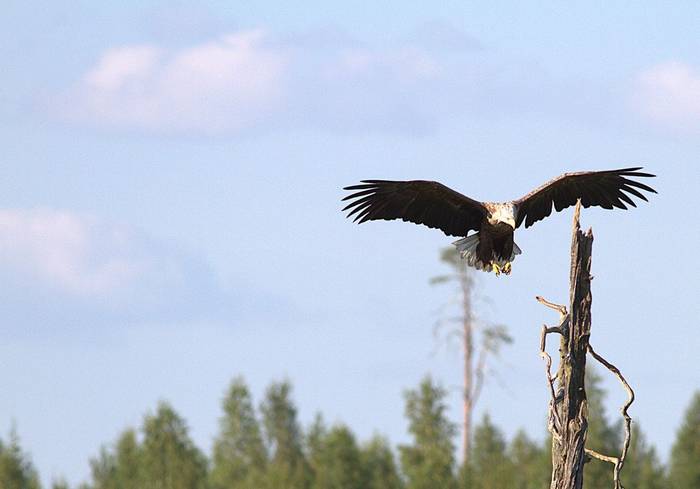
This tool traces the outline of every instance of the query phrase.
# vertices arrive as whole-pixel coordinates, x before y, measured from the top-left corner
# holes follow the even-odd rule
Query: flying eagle
[[[514,241],[514,230],[524,223],[526,228],[550,215],[553,207],[557,211],[572,206],[580,199],[583,207],[598,206],[607,209],[627,209],[626,204],[636,207],[631,195],[647,201],[646,197],[640,190],[656,193],[654,189],[632,178],[651,177],[655,175],[638,171],[643,167],[612,170],[567,173],[549,181],[518,200],[503,203],[479,202],[463,195],[437,182],[417,180],[409,181],[365,180],[360,184],[343,188],[355,192],[345,197],[343,201],[351,200],[343,211],[349,210],[347,217],[355,216],[354,221],[361,223],[371,220],[388,220],[399,219],[442,230],[447,236],[464,237],[453,243],[469,266],[489,272],[510,274],[512,261],[521,251]]]

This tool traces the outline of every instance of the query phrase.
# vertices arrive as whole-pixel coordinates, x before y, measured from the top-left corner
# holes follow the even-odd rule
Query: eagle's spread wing
[[[343,198],[350,201],[343,211],[350,210],[348,217],[355,215],[354,221],[361,223],[370,220],[388,220],[399,219],[440,229],[449,236],[466,236],[468,230],[478,230],[487,211],[482,203],[469,198],[437,182],[416,180],[408,181],[365,180],[360,184],[347,187],[343,190],[357,191]]]
[[[516,227],[520,226],[524,221],[526,228],[550,215],[553,207],[558,211],[573,205],[580,199],[584,207],[599,206],[608,209],[618,208],[627,210],[626,203],[636,208],[636,205],[628,193],[646,201],[648,200],[639,190],[657,193],[654,189],[629,177],[654,177],[655,175],[638,171],[640,167],[613,170],[570,173],[564,174],[548,182],[514,202],[517,208]]]

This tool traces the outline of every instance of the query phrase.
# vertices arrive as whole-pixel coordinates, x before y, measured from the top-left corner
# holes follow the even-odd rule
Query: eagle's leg
[[[509,275],[511,274],[512,270],[512,262],[508,261],[504,266],[502,270],[504,274]]]
[[[498,276],[501,274],[502,270],[500,266],[494,261],[491,262],[492,268],[496,276]]]

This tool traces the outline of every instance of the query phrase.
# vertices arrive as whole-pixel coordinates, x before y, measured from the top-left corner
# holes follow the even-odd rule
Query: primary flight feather
[[[373,220],[388,220],[399,219],[442,230],[447,236],[464,237],[454,242],[461,255],[469,265],[481,270],[510,273],[511,263],[520,250],[513,240],[514,229],[524,224],[526,228],[550,215],[553,207],[558,211],[573,205],[580,199],[583,207],[598,206],[607,209],[627,209],[628,205],[635,207],[634,197],[647,201],[643,191],[657,193],[653,188],[635,179],[656,176],[642,171],[640,167],[613,170],[567,173],[553,179],[519,199],[503,203],[480,202],[465,196],[437,182],[417,180],[409,181],[365,180],[360,184],[347,187],[343,189],[354,192],[342,199],[349,202],[343,210],[358,223]]]

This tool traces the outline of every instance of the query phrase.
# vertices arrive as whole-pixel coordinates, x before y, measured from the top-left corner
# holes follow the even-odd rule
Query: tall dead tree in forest
[[[457,284],[457,293],[454,300],[445,305],[457,303],[460,312],[457,316],[439,319],[436,325],[436,332],[444,323],[459,324],[458,328],[448,332],[448,338],[455,334],[460,338],[463,358],[462,374],[463,378],[462,395],[462,451],[463,463],[468,460],[470,451],[472,427],[472,412],[482,390],[486,369],[486,361],[489,354],[496,354],[504,343],[511,343],[512,339],[504,326],[491,324],[483,325],[480,331],[481,343],[477,349],[475,343],[477,321],[473,312],[473,300],[474,278],[455,248],[451,247],[442,250],[440,259],[452,269],[452,273],[433,277],[430,282],[434,284],[452,282]]]
[[[634,392],[617,368],[595,352],[590,344],[592,299],[590,285],[592,277],[590,273],[593,235],[590,229],[585,233],[580,230],[580,200],[575,208],[571,249],[569,313],[565,306],[552,303],[541,297],[536,297],[541,303],[560,312],[560,323],[553,327],[542,326],[540,347],[541,355],[546,360],[546,374],[551,396],[549,410],[548,428],[552,435],[552,476],[550,489],[581,489],[583,485],[583,465],[593,458],[613,464],[613,488],[623,489],[620,477],[630,443],[630,431],[631,419],[627,411],[634,399]],[[628,393],[628,399],[621,409],[624,420],[625,435],[620,457],[600,454],[585,447],[588,423],[588,406],[585,388],[585,369],[587,352],[616,375]],[[556,377],[551,377],[551,358],[546,351],[546,336],[552,332],[560,335],[560,360]],[[556,390],[554,380],[558,380]]]

